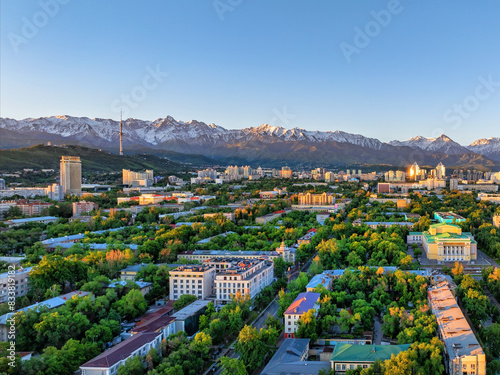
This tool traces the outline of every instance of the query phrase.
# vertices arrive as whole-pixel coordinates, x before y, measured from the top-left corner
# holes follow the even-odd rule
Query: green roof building
[[[364,368],[370,367],[372,363],[378,360],[384,361],[391,358],[392,354],[396,355],[402,351],[407,351],[412,344],[398,345],[361,345],[339,344],[336,345],[331,358],[331,365],[336,374],[342,374],[349,370],[353,370],[359,367]]]

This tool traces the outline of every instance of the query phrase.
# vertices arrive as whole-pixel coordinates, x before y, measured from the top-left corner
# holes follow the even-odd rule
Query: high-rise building
[[[444,165],[441,162],[437,165],[436,170],[436,178],[439,179],[444,179],[446,175],[446,170]]]
[[[81,168],[81,162],[80,157],[74,156],[62,156],[60,164],[60,184],[62,187],[64,194],[81,194],[81,183],[82,179]]]
[[[459,180],[456,178],[451,178],[450,181],[450,190],[458,190],[458,184]]]
[[[6,186],[5,181],[4,179],[0,179],[0,190],[4,190]]]

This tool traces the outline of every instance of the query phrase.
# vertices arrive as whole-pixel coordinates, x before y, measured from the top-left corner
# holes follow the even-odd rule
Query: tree
[[[176,311],[177,311],[188,305],[197,300],[197,297],[193,295],[187,294],[183,294],[174,302],[173,306]]]
[[[14,205],[15,206],[10,206],[4,213],[3,215],[6,221],[7,220],[14,219],[23,217],[23,213],[21,209],[18,206]]]
[[[132,319],[140,315],[144,314],[147,309],[147,303],[145,299],[140,290],[136,289],[132,289],[124,296],[120,300],[114,304],[114,307],[121,316],[126,319]]]
[[[251,326],[247,325],[240,331],[237,343],[234,345],[235,351],[239,353],[243,362],[250,373],[263,364],[266,357],[274,351],[278,335],[278,331],[274,329],[262,329],[259,331]]]
[[[217,344],[221,344],[226,336],[226,331],[227,323],[219,319],[214,319],[209,325],[209,333],[212,338],[214,343]]]
[[[317,320],[315,314],[316,311],[313,308],[302,314],[298,322],[297,335],[298,338],[310,338],[312,343],[317,340],[318,336],[317,330],[318,330],[317,324]]]
[[[207,357],[210,350],[210,346],[212,345],[212,339],[209,334],[208,334],[204,332],[198,332],[192,341],[190,345],[190,349],[194,352],[199,353],[202,357],[206,358]]]
[[[486,340],[486,344],[490,351],[493,357],[499,357],[500,355],[500,323],[495,323],[489,327],[488,328],[485,333]]]
[[[222,370],[221,375],[247,375],[247,371],[246,370],[245,365],[241,359],[233,358],[229,358],[225,356],[224,356],[220,358],[221,367],[222,365]]]
[[[125,362],[125,364],[118,367],[118,370],[117,375],[142,375],[146,372],[142,363],[141,357],[137,356],[133,356],[135,357],[128,358]]]

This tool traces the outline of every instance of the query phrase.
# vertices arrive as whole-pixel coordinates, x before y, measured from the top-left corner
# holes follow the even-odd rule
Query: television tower
[[[120,123],[119,140],[119,155],[123,155],[122,140],[122,134],[123,136],[122,127],[122,112],[121,110]]]

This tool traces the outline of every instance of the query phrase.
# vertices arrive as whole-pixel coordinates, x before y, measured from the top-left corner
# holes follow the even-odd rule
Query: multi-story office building
[[[297,330],[297,323],[302,315],[312,309],[316,310],[315,311],[315,315],[317,316],[319,309],[319,301],[321,294],[313,292],[307,292],[303,293],[300,293],[294,301],[288,308],[284,314],[285,330],[285,338],[295,338],[295,334]]]
[[[5,303],[8,301],[9,291],[9,287],[14,287],[13,293],[12,297],[18,298],[23,296],[27,294],[30,289],[28,282],[28,277],[33,267],[26,268],[21,268],[14,271],[7,272],[0,274],[0,303]],[[9,283],[9,278],[12,280]]]
[[[144,172],[136,172],[126,169],[122,169],[123,179],[123,184],[128,186],[132,186],[136,187],[141,186],[147,187],[153,185],[153,170],[147,170]]]
[[[283,166],[281,170],[281,178],[292,178],[292,170],[287,166]]]
[[[451,375],[460,375],[465,374],[486,375],[486,356],[474,334],[450,289],[449,284],[444,280],[428,290],[429,305],[437,320],[439,336],[444,343],[444,356],[447,373]]]
[[[233,297],[239,292],[242,296],[249,296],[251,300],[265,287],[271,284],[273,280],[274,262],[263,259],[253,259],[249,260],[243,259],[234,259],[230,266],[221,270],[215,277],[215,283],[216,301],[220,303],[225,303],[230,302]],[[224,262],[227,264],[227,260]]]
[[[62,156],[60,164],[60,184],[62,187],[64,194],[76,194],[76,195],[81,193],[81,183],[82,179],[81,166],[81,162],[80,157],[74,156]]]
[[[421,244],[423,247],[428,259],[433,259],[439,262],[456,261],[473,261],[477,259],[477,243],[471,233],[467,232],[463,232],[459,226],[451,224],[440,223],[431,225],[428,231],[422,232],[410,232],[407,238],[407,242]]]
[[[79,216],[83,213],[88,213],[98,208],[98,206],[96,203],[92,202],[82,201],[78,201],[80,202],[73,202],[72,204],[73,212],[73,216]]]
[[[307,192],[309,193],[299,193],[298,196],[298,201],[299,205],[331,205],[334,203],[335,199],[333,194],[327,193],[325,192],[321,194],[314,194]]]
[[[205,265],[183,265],[169,272],[170,276],[170,299],[177,300],[181,295],[188,294],[194,295],[200,299],[204,299],[213,294],[213,288],[216,271],[215,266]]]
[[[0,190],[4,190],[6,186],[5,180],[0,178]]]

